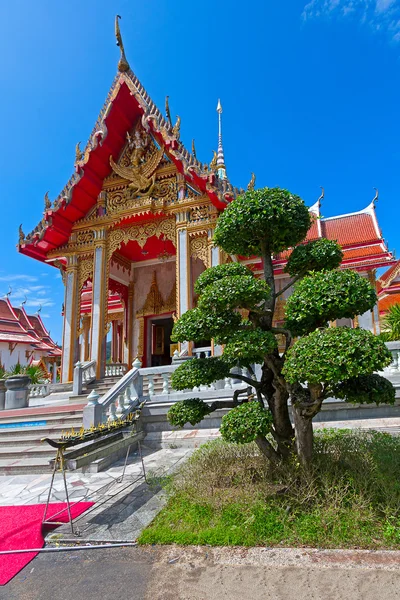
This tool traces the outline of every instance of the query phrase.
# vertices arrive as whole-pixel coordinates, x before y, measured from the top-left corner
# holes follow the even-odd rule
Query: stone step
[[[36,474],[44,474],[52,472],[49,462],[46,458],[25,458],[21,457],[20,459],[0,459],[0,485],[1,483],[1,475]]]
[[[197,448],[202,444],[206,442],[220,437],[220,433],[218,428],[207,428],[202,429],[182,430],[171,431],[173,430],[147,432],[145,438],[145,444],[152,448],[176,448],[180,447]]]
[[[0,447],[8,445],[15,445],[19,443],[33,445],[35,444],[40,445],[42,437],[47,437],[54,440],[57,440],[61,437],[62,433],[73,428],[77,431],[81,426],[81,422],[59,424],[49,427],[30,427],[11,429],[0,431]]]
[[[0,460],[7,459],[12,459],[17,460],[35,458],[43,458],[49,460],[55,457],[56,450],[52,448],[46,443],[41,443],[43,444],[28,446],[30,445],[20,444],[12,446],[4,446],[1,443],[0,452]]]
[[[56,418],[63,419],[67,416],[75,415],[80,417],[82,415],[85,404],[76,404],[72,405],[65,405],[33,407],[3,411],[0,412],[0,425],[20,422],[39,421]]]

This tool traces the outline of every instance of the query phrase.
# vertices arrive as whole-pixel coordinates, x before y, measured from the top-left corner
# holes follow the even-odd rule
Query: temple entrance
[[[153,317],[147,319],[147,340],[148,338],[147,366],[151,367],[162,366],[171,364],[171,335],[174,322],[171,316],[167,317]]]

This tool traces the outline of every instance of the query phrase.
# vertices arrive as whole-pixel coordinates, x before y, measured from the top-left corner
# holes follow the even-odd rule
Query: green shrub
[[[188,399],[178,402],[171,406],[167,414],[167,418],[171,425],[182,428],[187,422],[194,426],[202,420],[205,416],[211,412],[210,407],[199,398],[194,398],[192,399]]]
[[[272,423],[272,416],[269,410],[262,408],[258,401],[252,401],[240,405],[234,408],[227,414],[223,416],[220,428],[221,435],[225,441],[243,444],[249,443],[253,441],[260,435],[266,435],[270,432],[270,428]]]

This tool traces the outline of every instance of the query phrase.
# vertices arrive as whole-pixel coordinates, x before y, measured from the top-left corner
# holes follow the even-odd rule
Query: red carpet
[[[14,506],[0,506],[0,551],[43,548],[44,544],[42,526],[45,504],[38,504],[34,505]],[[36,556],[37,552],[16,554],[0,555],[0,585],[5,585]],[[66,503],[51,503],[48,510],[46,520],[53,520],[65,523],[69,521]],[[71,507],[72,518],[76,518],[92,506],[94,502],[80,502]],[[46,528],[52,528],[51,524],[46,526]]]

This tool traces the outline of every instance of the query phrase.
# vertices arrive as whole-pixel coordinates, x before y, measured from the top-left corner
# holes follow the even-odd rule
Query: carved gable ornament
[[[163,147],[158,147],[151,136],[139,126],[131,135],[128,131],[126,145],[120,158],[116,163],[110,155],[110,164],[114,174],[126,182],[125,187],[118,186],[117,190],[109,191],[107,201],[107,212],[111,214],[120,212],[127,209],[144,207],[152,209],[162,208],[167,200],[175,200],[177,193],[176,177],[160,180],[157,176],[157,170],[165,160]]]

